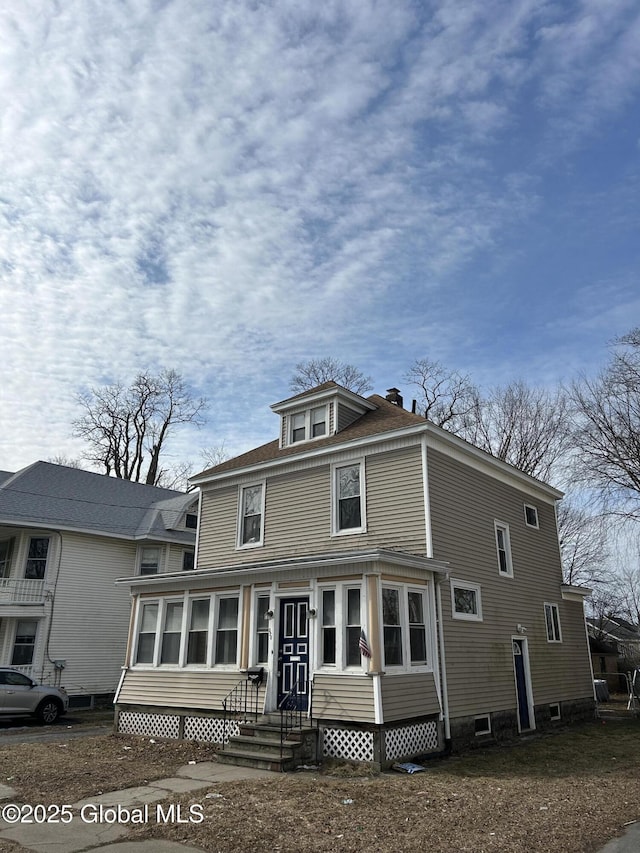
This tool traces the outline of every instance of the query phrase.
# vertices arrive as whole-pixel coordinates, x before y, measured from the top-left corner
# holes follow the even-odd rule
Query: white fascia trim
[[[241,477],[250,475],[258,478],[261,472],[276,468],[334,455],[338,455],[343,452],[361,453],[360,448],[407,437],[418,436],[424,432],[425,425],[399,430],[395,430],[314,449],[309,449],[309,443],[305,443],[305,447],[298,454],[289,454],[283,457],[268,460],[264,462],[205,476],[192,478],[189,482],[195,485],[215,483],[231,478]]]
[[[294,557],[283,560],[274,560],[253,564],[242,564],[217,568],[196,569],[188,572],[159,573],[154,575],[125,577],[116,579],[115,584],[138,585],[147,586],[175,582],[184,584],[185,579],[201,578],[210,579],[235,575],[248,576],[265,572],[298,570],[302,568],[317,569],[341,568],[346,564],[368,564],[374,562],[379,562],[441,574],[447,574],[448,563],[416,555],[384,549],[373,549],[369,551],[340,552],[302,557]]]
[[[192,545],[196,538],[190,541],[171,537],[165,537],[155,534],[150,535],[140,534],[124,534],[93,529],[63,525],[52,526],[42,522],[8,520],[0,519],[0,525],[10,527],[15,530],[40,531],[47,534],[60,532],[73,533],[106,539],[114,539],[134,542],[151,541],[165,544]]]
[[[553,504],[564,496],[563,492],[524,473],[426,420],[423,424],[393,430],[315,449],[309,449],[308,445],[301,453],[289,455],[260,463],[205,476],[192,478],[189,482],[194,486],[222,481],[226,479],[248,475],[259,476],[260,472],[269,470],[288,464],[324,457],[399,439],[421,436],[426,434],[428,446],[477,469],[501,481],[534,495],[539,499]]]
[[[563,600],[567,600],[582,601],[591,595],[593,590],[589,588],[580,586],[566,585],[562,584],[560,588],[561,590],[561,595]]]
[[[347,400],[356,407],[360,408],[363,412],[368,410],[373,411],[378,407],[356,393],[342,387],[334,386],[317,392],[295,396],[276,403],[270,406],[271,410],[277,414],[281,414],[285,411],[294,409],[298,407],[303,408],[317,402],[326,400],[337,397]]]

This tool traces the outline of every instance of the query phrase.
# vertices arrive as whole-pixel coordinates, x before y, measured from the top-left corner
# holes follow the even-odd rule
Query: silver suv
[[[63,689],[47,685],[39,685],[28,676],[16,669],[5,667],[0,667],[0,716],[9,717],[32,715],[45,724],[53,723],[68,710],[69,699],[67,693]]]

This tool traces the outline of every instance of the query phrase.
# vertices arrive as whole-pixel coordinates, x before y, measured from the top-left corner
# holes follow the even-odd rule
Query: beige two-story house
[[[583,608],[585,590],[563,585],[555,513],[561,493],[483,452],[403,408],[399,392],[364,398],[330,382],[271,406],[278,422],[277,439],[204,472],[192,480],[201,489],[195,570],[121,579],[133,594],[131,630],[122,681],[116,698],[120,731],[220,740],[226,737],[221,722],[224,699],[255,670],[265,673],[258,690],[260,714],[295,701],[318,731],[319,756],[362,760],[382,764],[548,726],[593,714],[593,686]]]

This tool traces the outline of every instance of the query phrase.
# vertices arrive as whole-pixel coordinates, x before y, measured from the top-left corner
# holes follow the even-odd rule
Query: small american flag
[[[367,658],[371,658],[371,652],[364,631],[361,630],[359,640],[359,648],[361,655]]]

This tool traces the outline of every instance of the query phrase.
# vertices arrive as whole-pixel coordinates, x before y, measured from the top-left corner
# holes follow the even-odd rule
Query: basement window
[[[489,714],[485,715],[479,716],[474,719],[474,732],[476,736],[486,735],[491,733],[491,722]]]
[[[554,703],[549,705],[550,719],[552,721],[561,719],[561,711],[559,703]]]

